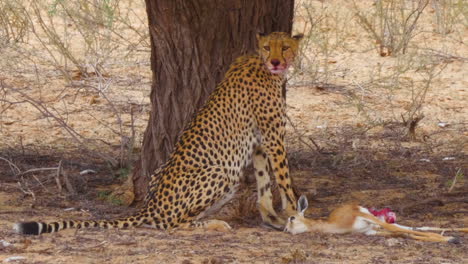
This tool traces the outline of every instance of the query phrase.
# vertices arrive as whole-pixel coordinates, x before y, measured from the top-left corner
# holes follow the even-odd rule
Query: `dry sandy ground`
[[[40,219],[45,221],[60,218],[89,218],[110,217],[123,214],[129,209],[81,199],[74,201],[47,201],[45,197],[40,198],[40,202],[34,202],[17,191],[15,183],[1,185],[0,239],[12,245],[0,247],[0,261],[15,256],[25,257],[20,263],[455,263],[466,263],[468,256],[466,251],[467,235],[461,235],[461,245],[422,242],[401,238],[370,237],[361,235],[330,235],[308,234],[292,235],[259,226],[257,212],[250,212],[250,216],[243,219],[239,215],[233,216],[238,208],[248,206],[249,201],[234,200],[225,212],[231,210],[231,216],[221,215],[235,228],[231,233],[195,231],[176,231],[172,233],[150,229],[142,228],[128,230],[67,230],[53,234],[48,234],[37,237],[25,237],[12,233],[11,224],[17,220]],[[311,202],[312,209],[308,212],[312,217],[325,216],[334,205],[343,200],[358,200],[367,205],[380,206],[391,203],[396,210],[405,205],[401,201],[410,203],[412,199],[426,197],[426,191],[435,189],[434,183],[440,180],[440,176],[433,175],[434,179],[421,175],[408,180],[406,176],[386,180],[378,177],[367,179],[348,178],[330,175],[307,177],[312,171],[295,171],[294,175],[298,185],[306,189],[317,187],[318,193]],[[400,215],[399,222],[410,225],[460,226],[467,224],[466,203],[441,203],[420,206],[415,209],[405,210],[405,215],[411,215],[411,219]],[[32,208],[27,205],[43,203]],[[358,185],[357,180],[367,181]],[[78,208],[70,211],[63,208]],[[426,187],[420,188],[423,182]]]
[[[394,73],[400,61],[396,58],[379,56],[354,20],[347,21],[346,33],[334,34],[340,28],[332,23],[318,32],[330,32],[331,42],[344,42],[347,48],[337,44],[327,57],[315,42],[308,47],[303,56],[316,56],[313,66],[306,63],[303,75],[295,72],[288,89],[288,144],[293,176],[299,192],[308,194],[310,206],[308,213],[311,217],[324,217],[339,203],[355,200],[365,206],[390,207],[397,212],[399,222],[410,225],[442,226],[447,227],[468,226],[468,155],[468,78],[468,28],[461,26],[446,38],[432,32],[434,11],[430,6],[420,22],[425,31],[416,37],[420,50],[437,49],[437,67],[446,67],[433,81],[422,108],[424,115],[416,130],[416,138],[410,141],[404,135],[400,116],[411,108],[413,92],[407,87],[391,90],[374,85],[377,69],[384,75]],[[18,220],[52,220],[58,218],[97,219],[125,215],[131,209],[105,202],[101,198],[102,190],[111,190],[122,181],[113,176],[118,173],[95,157],[91,158],[76,151],[79,145],[62,126],[27,103],[6,104],[0,99],[0,156],[14,162],[23,172],[29,169],[54,167],[64,159],[64,167],[78,194],[70,196],[65,185],[57,188],[55,171],[39,171],[21,176],[4,161],[0,159],[0,262],[14,256],[25,257],[17,263],[449,263],[468,263],[467,234],[459,234],[462,243],[457,245],[419,242],[403,238],[368,237],[360,235],[331,235],[303,234],[295,236],[261,227],[255,208],[253,184],[218,214],[235,228],[232,233],[179,231],[172,233],[147,229],[66,231],[34,237],[25,237],[14,234],[10,226]],[[148,97],[151,77],[147,51],[123,59],[117,56],[112,64],[107,65],[105,78],[79,79],[68,85],[55,69],[40,63],[35,65],[23,64],[21,68],[5,68],[3,62],[15,59],[6,51],[0,72],[0,81],[44,103],[52,113],[63,118],[87,146],[87,150],[118,155],[121,144],[127,144],[134,128],[136,143],[140,142],[148,116]],[[342,14],[351,8],[340,1],[310,1],[318,11],[324,5],[331,14]],[[420,86],[425,77],[424,67],[405,73],[403,80]],[[326,83],[315,83],[306,78],[308,69],[315,69]],[[2,99],[19,102],[25,99],[20,94],[8,90]],[[94,168],[98,173],[80,176],[79,171]],[[299,29],[304,21],[299,17],[295,26]],[[139,152],[137,143],[130,152]]]

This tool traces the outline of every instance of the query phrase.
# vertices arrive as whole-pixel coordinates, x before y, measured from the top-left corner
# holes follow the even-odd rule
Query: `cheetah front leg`
[[[263,124],[262,134],[265,135],[262,141],[262,148],[270,162],[275,179],[278,185],[281,197],[283,213],[290,215],[294,215],[296,212],[296,200],[292,185],[292,181],[289,172],[289,167],[284,144],[284,138],[285,132],[284,123],[279,120],[272,124]]]
[[[270,170],[270,166],[268,158],[266,154],[260,146],[255,151],[253,158],[253,163],[255,176],[257,184],[257,193],[258,197],[257,201],[259,210],[263,221],[274,228],[279,229],[283,229],[287,219],[279,218],[274,209],[272,204],[273,198],[271,191]]]
[[[292,186],[292,181],[289,174],[289,167],[284,143],[284,139],[286,131],[285,107],[285,103],[283,99],[281,99],[281,90],[279,86],[277,92],[271,92],[270,95],[273,99],[278,97],[279,104],[269,106],[264,104],[261,105],[257,110],[257,117],[256,119],[259,131],[261,134],[261,147],[266,154],[270,162],[275,179],[278,185],[281,197],[283,213],[288,215],[292,215],[296,214],[296,198]],[[269,113],[270,116],[266,118],[264,117],[265,113]]]
[[[287,215],[292,215],[296,213],[296,200],[294,192],[292,186],[292,182],[291,178],[289,174],[289,167],[284,146],[282,145],[278,145],[274,146],[270,146],[268,149],[267,154],[271,162],[272,166],[272,170],[279,188],[282,204],[282,208]]]

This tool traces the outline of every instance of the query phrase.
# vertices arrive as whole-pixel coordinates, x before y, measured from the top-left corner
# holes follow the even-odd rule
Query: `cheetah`
[[[292,36],[282,32],[275,32],[268,35],[257,35],[258,47],[258,54],[241,56],[232,63],[224,78],[208,98],[204,106],[197,112],[181,134],[173,152],[167,162],[152,174],[143,208],[137,213],[128,217],[112,220],[84,221],[70,220],[45,223],[41,222],[21,222],[14,225],[16,233],[35,235],[54,232],[68,228],[123,228],[145,226],[167,230],[178,228],[199,228],[225,230],[232,229],[226,222],[214,219],[203,221],[204,217],[216,211],[232,198],[239,186],[243,175],[243,169],[252,161],[257,184],[257,201],[261,217],[265,224],[281,230],[286,223],[286,219],[278,216],[273,207],[270,179],[271,172],[279,187],[282,207],[285,214],[292,215],[296,210],[296,198],[293,191],[284,142],[286,118],[285,113],[285,100],[282,94],[282,87],[285,82],[285,73],[296,57],[301,35]]]

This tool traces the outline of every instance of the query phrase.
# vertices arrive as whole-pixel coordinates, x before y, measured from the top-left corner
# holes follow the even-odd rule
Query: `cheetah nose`
[[[278,66],[280,63],[281,62],[277,59],[273,59],[272,58],[271,63],[273,66]]]

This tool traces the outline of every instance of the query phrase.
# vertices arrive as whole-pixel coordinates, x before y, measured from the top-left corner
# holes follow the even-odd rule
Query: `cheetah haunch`
[[[86,228],[90,227],[113,228],[135,227],[143,225],[163,229],[200,227],[225,230],[230,228],[227,223],[217,220],[199,220],[215,211],[232,198],[238,187],[243,173],[243,168],[253,161],[257,183],[259,209],[264,222],[276,228],[282,228],[286,220],[279,217],[273,208],[269,172],[273,173],[279,187],[283,210],[290,214],[296,211],[296,199],[292,189],[284,143],[285,129],[285,101],[282,95],[282,86],[285,81],[284,74],[295,58],[301,36],[292,37],[286,33],[276,32],[266,36],[258,35],[258,55],[238,57],[230,67],[224,78],[210,96],[204,106],[199,110],[183,132],[169,160],[152,174],[143,208],[137,214],[124,218],[112,220],[86,221],[69,220],[46,223],[38,222],[24,222],[15,224],[14,228],[18,233],[35,235],[53,232],[68,228]]]

